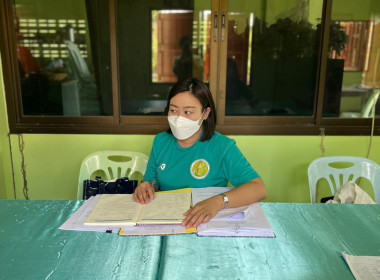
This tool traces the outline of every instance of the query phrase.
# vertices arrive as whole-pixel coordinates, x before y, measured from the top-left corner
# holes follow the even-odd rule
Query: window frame
[[[7,106],[10,133],[53,133],[76,134],[156,134],[165,130],[169,127],[165,116],[131,116],[121,115],[119,91],[119,79],[117,33],[116,0],[109,0],[110,30],[111,63],[113,106],[113,116],[84,116],[76,117],[54,116],[22,116],[21,90],[19,80],[13,18],[13,5],[11,0],[5,0],[0,3],[0,50],[2,61],[4,86]],[[226,79],[217,77],[225,77],[226,69],[226,59],[220,59],[226,57],[227,48],[225,43],[211,41],[212,54],[210,66],[214,68],[210,75],[210,88],[216,103],[218,120],[217,130],[223,134],[242,135],[319,135],[323,129],[327,135],[370,135],[372,119],[349,119],[327,118],[323,117],[323,101],[329,36],[329,27],[331,22],[332,0],[324,0],[323,6],[322,25],[323,33],[319,50],[317,86],[315,97],[313,116],[300,117],[286,116],[281,117],[273,116],[225,116],[225,87]],[[216,12],[220,15],[224,13],[228,16],[228,1],[212,0],[212,15]],[[380,124],[375,123],[374,134],[380,136]],[[214,34],[214,29],[212,29],[212,39]]]

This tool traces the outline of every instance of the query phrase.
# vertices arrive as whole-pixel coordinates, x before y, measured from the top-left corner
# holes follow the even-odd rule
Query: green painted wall
[[[82,159],[88,154],[95,151],[108,149],[135,150],[149,154],[154,136],[134,135],[34,135],[24,134],[25,147],[24,153],[29,194],[31,199],[75,199],[78,183],[79,170]],[[251,163],[261,175],[266,183],[269,194],[267,201],[276,202],[309,202],[309,193],[307,175],[308,164],[314,159],[321,156],[320,145],[321,137],[299,136],[230,136],[236,140],[239,147]],[[333,155],[346,155],[365,156],[369,142],[369,137],[332,137],[326,136],[325,140],[326,156]],[[18,135],[12,135],[11,140],[17,190],[16,195],[17,199],[23,199],[23,181],[21,173],[21,160],[18,148]],[[372,160],[380,162],[380,137],[376,137],[371,155]],[[7,194],[11,194],[13,186],[7,184]],[[13,195],[6,197],[11,199]]]
[[[361,0],[359,8],[358,7],[358,0],[342,0],[338,1],[334,0],[332,10],[332,18],[335,20],[369,20],[373,11],[372,6],[378,6],[377,0]]]
[[[347,86],[348,87],[354,85],[361,85],[363,76],[363,73],[361,72],[344,72],[343,79],[343,86]]]
[[[6,103],[5,98],[3,80],[2,67],[0,67],[0,195],[0,199],[7,197],[6,190],[5,186],[10,186],[10,182],[5,178],[12,178],[11,173],[9,173],[9,168],[11,167],[10,162],[9,148],[8,141],[8,137],[7,135],[9,131],[8,127],[7,118]],[[2,65],[1,62],[1,55],[0,58],[0,66]]]

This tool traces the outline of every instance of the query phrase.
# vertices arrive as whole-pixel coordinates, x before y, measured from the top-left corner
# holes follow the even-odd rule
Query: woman
[[[266,189],[263,181],[238,149],[234,140],[215,132],[216,122],[216,113],[213,98],[208,88],[202,81],[195,79],[187,79],[174,85],[169,94],[166,109],[168,113],[169,131],[156,135],[144,180],[136,189],[134,195],[135,202],[146,204],[155,197],[154,192],[186,188],[200,188],[214,186],[226,187],[228,182],[237,187],[230,191],[213,197],[199,203],[184,214],[185,218],[182,224],[187,227],[196,227],[201,223],[206,223],[217,214],[219,210],[229,207],[237,207],[251,204],[265,199],[267,195]]]

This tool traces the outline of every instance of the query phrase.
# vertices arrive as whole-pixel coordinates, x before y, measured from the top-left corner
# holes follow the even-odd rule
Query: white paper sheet
[[[349,255],[342,251],[342,254],[350,269],[356,279],[357,280],[376,280],[380,279],[380,256],[357,256]]]
[[[225,237],[229,236],[240,237],[276,237],[267,218],[259,203],[256,203],[251,205],[243,207],[223,209],[212,219],[208,223],[202,224],[197,228],[197,234],[200,236],[221,236]],[[207,187],[209,188],[195,189],[192,190],[193,205],[199,202],[223,192],[227,192],[231,190],[231,188],[214,187]]]
[[[84,226],[84,222],[90,214],[101,196],[97,195],[98,196],[92,196],[58,229],[64,230],[83,231],[108,232],[118,233],[120,229],[119,227],[114,227],[106,225],[100,226]]]
[[[268,237],[272,238],[276,236],[266,216],[259,203],[256,203],[249,206],[249,208],[252,208],[251,213],[246,216],[244,220],[228,220],[224,219],[224,220],[211,219],[208,223],[202,224],[197,228],[198,234],[200,236],[224,236],[247,237]]]
[[[221,193],[227,192],[232,190],[231,188],[221,187],[209,187],[205,188],[196,188],[192,189],[192,197],[193,205],[196,205],[198,203]],[[214,220],[218,219],[223,220],[244,220],[245,216],[253,209],[247,206],[242,207],[230,208],[219,211],[217,215],[213,218]]]

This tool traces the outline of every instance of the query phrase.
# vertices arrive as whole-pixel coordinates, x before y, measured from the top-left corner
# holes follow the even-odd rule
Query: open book
[[[163,193],[156,193],[156,198],[151,200],[149,204],[143,205],[135,202],[132,194],[103,194],[89,216],[85,221],[83,225],[97,225],[118,226],[123,227],[128,226],[154,224],[154,225],[171,224],[181,224],[184,218],[183,214],[191,207],[191,193]]]
[[[145,235],[185,234],[195,233],[199,236],[244,237],[275,237],[275,235],[265,213],[261,207],[260,203],[255,203],[251,205],[242,207],[225,209],[219,211],[217,215],[207,223],[199,225],[197,229],[187,229],[183,226],[179,225],[163,225],[152,227],[153,226],[126,227],[122,228],[118,235],[122,236]],[[207,187],[209,188],[197,189],[192,189],[192,199],[194,205],[199,202],[222,192],[226,192],[232,189],[227,188],[217,187]]]

